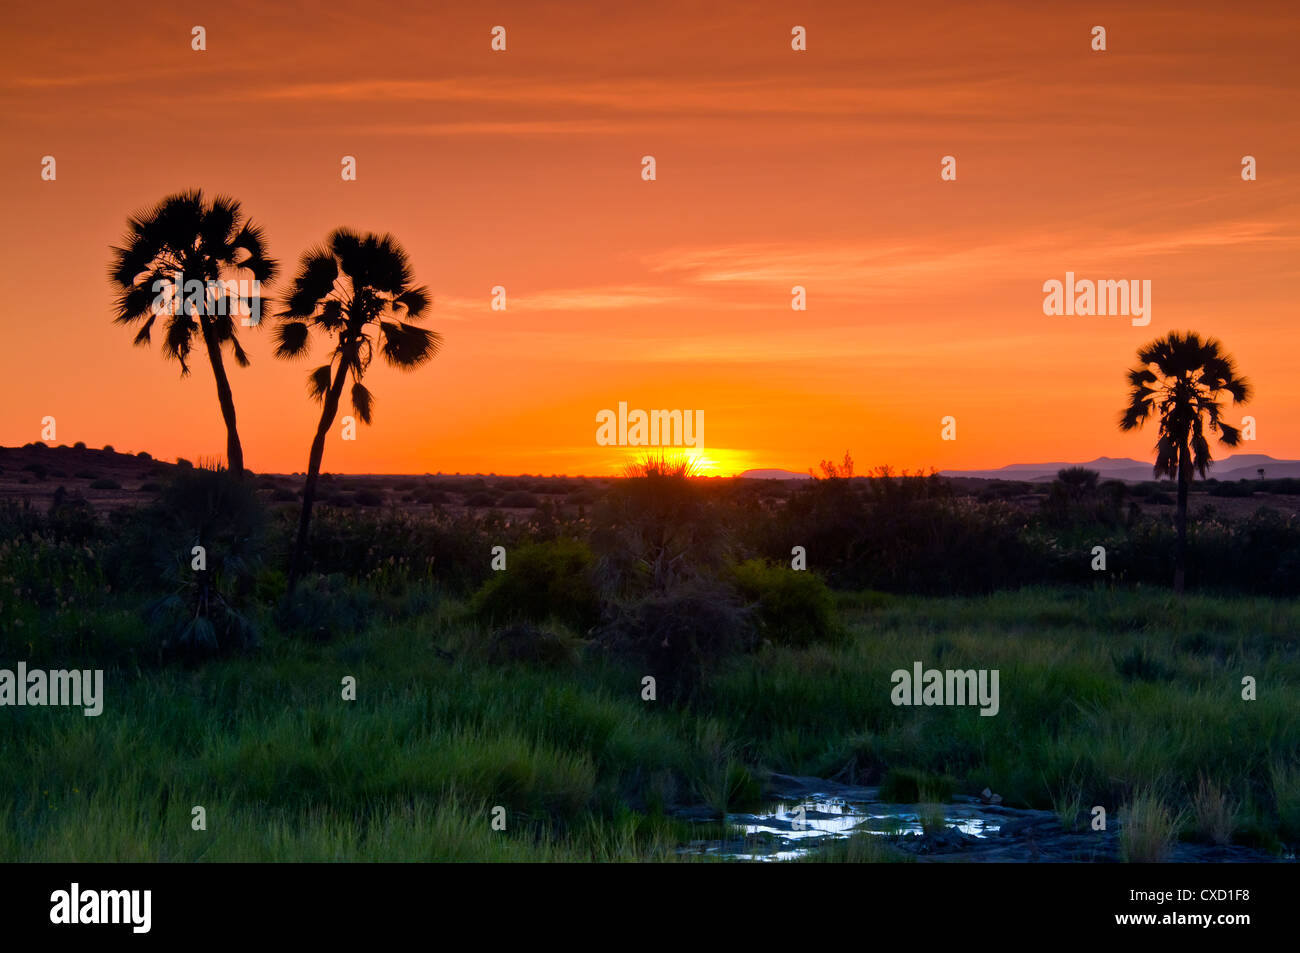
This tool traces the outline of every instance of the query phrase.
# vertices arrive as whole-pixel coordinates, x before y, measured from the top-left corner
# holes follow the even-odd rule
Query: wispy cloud
[[[681,280],[706,285],[817,285],[822,293],[842,298],[886,293],[917,292],[919,283],[941,278],[948,284],[975,279],[1019,278],[1027,269],[1051,271],[1071,267],[1071,262],[1117,262],[1129,267],[1144,259],[1190,251],[1256,245],[1290,248],[1300,246],[1300,230],[1281,222],[1242,221],[1213,223],[1172,229],[1150,235],[1128,232],[1100,235],[1094,230],[1044,239],[1041,234],[1014,235],[997,241],[902,243],[847,242],[806,244],[761,243],[679,248],[646,257],[651,273],[679,276]]]

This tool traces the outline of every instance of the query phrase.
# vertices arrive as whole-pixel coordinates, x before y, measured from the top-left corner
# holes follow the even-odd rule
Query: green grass
[[[281,637],[264,617],[262,652],[191,669],[148,665],[145,652],[108,670],[103,716],[53,708],[0,708],[0,860],[673,860],[675,846],[708,834],[664,814],[675,803],[734,809],[751,805],[766,770],[913,785],[928,799],[992,788],[1010,805],[1055,809],[1065,816],[1102,804],[1110,814],[1138,813],[1132,856],[1158,856],[1170,836],[1220,836],[1277,850],[1300,841],[1300,607],[1292,601],[1098,590],[1025,590],[978,598],[840,597],[835,611],[844,636],[831,645],[769,646],[715,671],[686,708],[641,700],[640,672],[590,658],[561,671],[491,664],[470,648],[486,634],[464,623],[463,607],[447,601],[402,622],[379,623],[330,644],[310,644]],[[7,631],[0,666],[69,667],[107,656],[106,633],[134,639],[130,612],[107,596],[107,606],[75,611],[23,609],[23,642]],[[890,702],[890,673],[919,659],[928,668],[1000,668],[1001,713],[980,718],[977,708],[895,708]],[[889,853],[856,839],[835,845],[828,859],[889,859]],[[1242,675],[1257,679],[1258,701],[1240,699]],[[344,675],[357,678],[357,701],[339,697]],[[207,831],[190,829],[194,805],[206,807]],[[492,829],[492,810],[505,808],[506,830]],[[434,644],[456,653],[451,662],[437,656]]]

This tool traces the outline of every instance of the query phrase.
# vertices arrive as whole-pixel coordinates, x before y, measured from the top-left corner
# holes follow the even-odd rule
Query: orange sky
[[[7,4],[0,62],[0,159],[5,215],[0,252],[0,445],[39,440],[41,417],[56,416],[58,440],[192,458],[224,454],[224,430],[206,362],[188,378],[112,322],[106,261],[131,212],[185,187],[234,195],[264,228],[285,273],[336,225],[394,233],[435,297],[428,325],[444,334],[444,353],[410,376],[375,363],[365,381],[377,397],[374,425],[326,444],[325,470],[351,472],[609,473],[629,452],[595,444],[597,411],[629,407],[704,410],[705,454],[722,474],[749,467],[806,468],[849,449],[863,466],[970,468],[1109,455],[1150,459],[1155,432],[1120,435],[1114,425],[1135,348],[1170,329],[1218,335],[1255,385],[1259,439],[1241,450],[1300,458],[1300,328],[1295,309],[1300,243],[1300,9],[1293,4],[1016,3],[464,4],[304,3]],[[266,326],[240,333],[254,364],[230,370],[247,466],[257,471],[303,471],[318,412],[303,383],[314,362],[277,361]],[[1045,317],[1042,284],[1069,271],[1082,278],[1152,280],[1152,324],[1135,328],[1127,317]],[[340,180],[340,157],[357,156],[358,181]],[[491,286],[506,286],[508,311],[489,310]],[[789,49],[794,24],[808,28],[808,52]],[[507,52],[490,51],[490,28],[507,27]],[[1257,157],[1259,181],[1241,181],[1241,157]],[[957,157],[957,181],[940,181],[940,158]],[[658,181],[642,182],[640,158],[656,156]],[[40,180],[41,156],[56,156],[57,181]],[[807,287],[808,311],[790,310],[794,284]],[[1092,52],[1090,29],[1106,26],[1108,51]],[[207,52],[190,50],[193,25],[207,28]],[[939,439],[944,415],[957,417],[957,441]]]

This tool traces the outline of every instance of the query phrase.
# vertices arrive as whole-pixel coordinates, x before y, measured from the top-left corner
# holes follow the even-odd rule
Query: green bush
[[[809,571],[800,571],[754,559],[733,567],[733,577],[736,587],[746,600],[757,603],[756,620],[762,635],[776,643],[800,646],[833,638],[837,633],[833,594],[819,577]]]
[[[471,601],[471,613],[484,622],[506,623],[517,621],[544,622],[552,618],[584,632],[596,625],[600,616],[600,603],[592,578],[593,555],[586,544],[570,539],[558,539],[550,542],[527,544],[507,553],[506,570],[497,572],[480,588]]]

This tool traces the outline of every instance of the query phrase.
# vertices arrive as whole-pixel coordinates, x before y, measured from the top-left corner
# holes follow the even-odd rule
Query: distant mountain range
[[[1102,480],[1113,479],[1128,482],[1139,482],[1153,480],[1153,464],[1127,458],[1102,457],[1081,463],[1060,462],[1028,464],[1013,464],[990,470],[940,470],[942,476],[958,478],[997,479],[1033,482],[1050,482],[1061,469],[1077,466],[1098,472]],[[1220,480],[1257,479],[1262,467],[1265,478],[1300,477],[1300,460],[1280,460],[1264,454],[1233,454],[1216,461],[1206,472],[1209,477]]]
[[[1112,458],[1103,456],[1087,462],[1016,463],[989,470],[940,470],[940,476],[956,478],[991,479],[1030,482],[1050,482],[1061,469],[1078,466],[1099,472],[1101,480],[1113,479],[1128,482],[1140,482],[1153,480],[1153,464],[1129,458]],[[1234,454],[1217,461],[1208,469],[1208,476],[1221,480],[1258,479],[1261,467],[1265,478],[1300,478],[1300,460],[1280,460],[1265,454]],[[739,474],[740,478],[794,480],[811,480],[810,474],[778,469],[750,469]]]
[[[807,480],[812,478],[810,474],[806,472],[801,473],[782,469],[750,469],[739,474],[739,478],[790,480]]]

